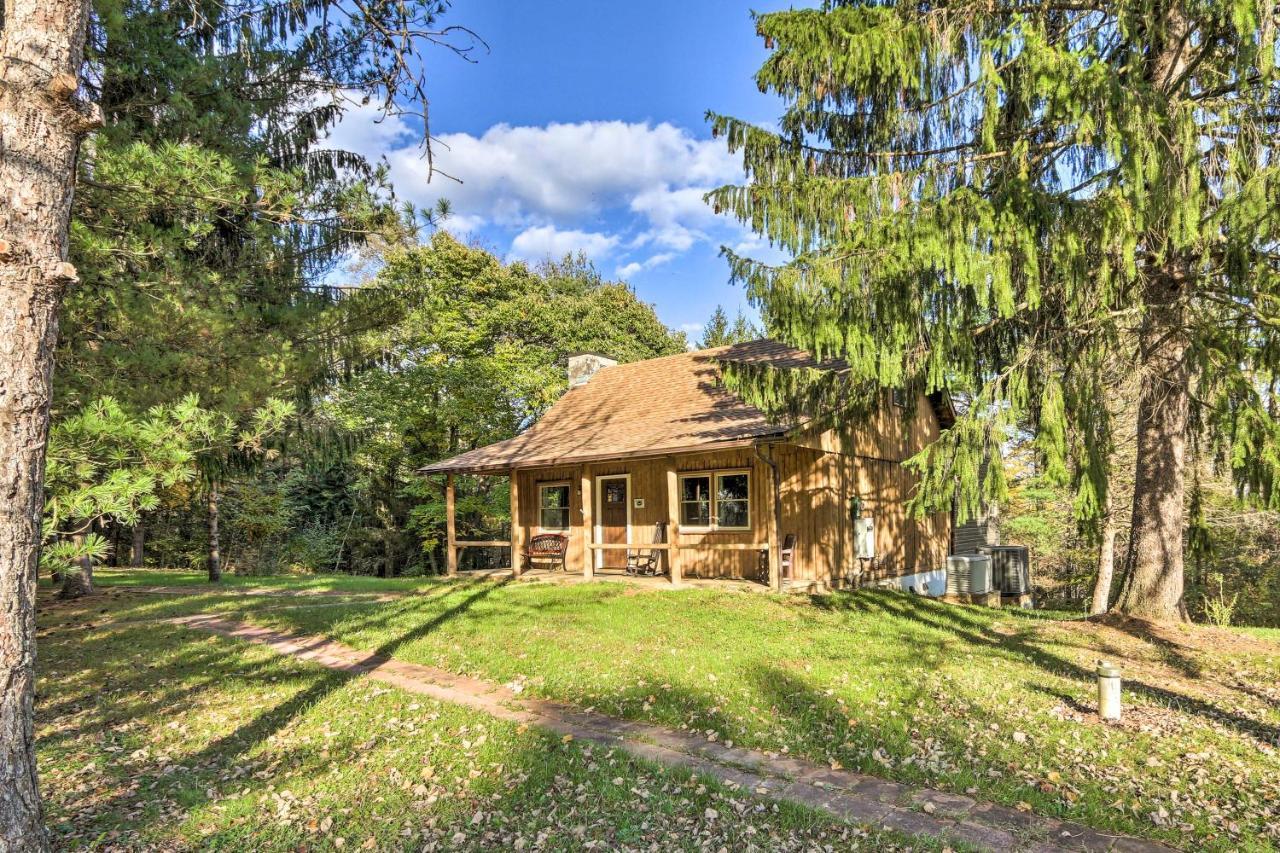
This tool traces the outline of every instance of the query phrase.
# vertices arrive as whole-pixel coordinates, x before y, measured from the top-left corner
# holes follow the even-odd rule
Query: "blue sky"
[[[437,176],[428,185],[413,126],[394,118],[378,123],[371,109],[352,112],[334,132],[334,143],[389,161],[398,195],[426,206],[442,195],[454,205],[454,217],[445,227],[510,259],[536,260],[584,250],[607,276],[628,281],[669,326],[688,330],[692,338],[717,304],[750,312],[741,289],[730,285],[719,247],[727,244],[762,256],[767,250],[732,220],[714,215],[700,200],[707,188],[740,179],[740,163],[709,135],[703,115],[709,108],[769,124],[782,109],[778,100],[760,95],[750,77],[766,56],[749,14],[790,5],[736,0],[652,0],[646,3],[577,0],[548,2],[509,0],[457,0],[443,22],[471,27],[489,44],[490,52],[477,51],[474,65],[441,50],[428,54],[428,84],[437,166],[462,180],[461,185]]]

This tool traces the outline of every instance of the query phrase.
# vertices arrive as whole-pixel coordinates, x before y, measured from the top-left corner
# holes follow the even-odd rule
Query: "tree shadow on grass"
[[[211,675],[200,678],[184,687],[151,689],[145,692],[146,701],[134,701],[118,707],[116,717],[96,724],[89,721],[71,726],[65,726],[57,733],[43,737],[42,741],[50,745],[67,738],[73,738],[87,729],[143,717],[185,701],[217,683],[221,676]],[[92,704],[95,698],[110,692],[118,685],[126,685],[129,677],[126,673],[123,679],[97,681],[53,704],[37,703],[40,718],[51,721],[79,713]],[[168,657],[163,668],[179,677],[191,671],[206,671],[215,669],[223,653],[222,649],[212,644],[189,645],[182,652]],[[114,632],[80,642],[76,652],[86,660],[99,662],[115,655],[112,648],[117,639]],[[277,663],[273,656],[266,656],[261,660],[236,672],[236,678],[246,681],[259,678],[261,673]],[[174,627],[169,632],[178,639],[190,638],[190,631]],[[139,664],[144,669],[154,669],[154,664]]]
[[[199,750],[173,759],[176,764],[195,768],[227,766],[286,727],[308,709],[386,660],[405,644],[426,636],[448,622],[460,617],[477,603],[508,583],[508,579],[495,582],[484,582],[461,601],[398,637],[389,640],[358,660],[354,670],[320,670],[313,675],[314,683],[281,703],[257,715],[227,734],[213,740]],[[182,691],[175,691],[135,710],[140,713],[168,707],[182,695],[199,689],[192,687]],[[127,792],[101,805],[97,811],[108,814],[126,810]],[[257,671],[277,663],[279,659],[268,657],[251,669]],[[240,679],[241,671],[234,675]],[[202,795],[199,800],[208,799]]]
[[[1047,672],[1087,683],[1096,677],[1093,670],[1043,648],[1020,633],[1009,635],[994,632],[980,619],[966,612],[967,608],[936,602],[925,601],[898,593],[859,593],[858,608],[868,609],[935,629],[954,633],[976,647],[982,647],[1023,660]],[[1270,745],[1280,744],[1280,727],[1251,718],[1236,711],[1226,709],[1205,700],[1134,678],[1125,681],[1127,689],[1157,703],[1162,703],[1209,721],[1230,727],[1239,734]]]
[[[1097,624],[1105,625],[1154,647],[1162,660],[1171,667],[1178,670],[1191,679],[1202,679],[1204,675],[1203,663],[1187,653],[1186,647],[1167,636],[1157,627],[1141,620],[1133,619],[1116,614],[1109,614],[1103,617],[1089,620]]]

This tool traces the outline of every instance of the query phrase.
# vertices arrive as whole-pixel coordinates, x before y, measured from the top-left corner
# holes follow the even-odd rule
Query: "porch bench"
[[[532,568],[535,560],[558,562],[561,570],[566,570],[566,558],[568,542],[568,536],[561,534],[550,533],[534,535],[521,553],[526,567]]]

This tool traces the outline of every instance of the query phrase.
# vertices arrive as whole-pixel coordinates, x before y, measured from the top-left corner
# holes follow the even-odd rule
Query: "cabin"
[[[721,370],[729,362],[838,370],[838,364],[820,364],[804,352],[768,339],[623,364],[599,354],[583,353],[569,357],[569,388],[541,419],[520,435],[429,465],[420,473],[446,476],[447,566],[455,575],[461,547],[509,546],[513,573],[547,563],[529,558],[531,542],[550,551],[552,567],[588,577],[642,571],[679,584],[689,579],[728,580],[810,591],[877,584],[920,589],[944,576],[951,540],[952,517],[947,511],[916,519],[906,509],[918,478],[901,464],[952,424],[955,416],[945,398],[889,392],[866,422],[821,429],[811,424],[779,424],[723,387]],[[455,475],[497,475],[510,477],[511,541],[466,542],[456,539],[454,516]]]

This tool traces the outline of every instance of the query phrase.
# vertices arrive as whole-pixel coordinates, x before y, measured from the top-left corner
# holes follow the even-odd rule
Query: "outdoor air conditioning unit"
[[[994,588],[1006,595],[1026,595],[1032,593],[1029,564],[1029,553],[1026,546],[989,546],[981,548],[981,552],[990,556],[992,564],[992,581]]]
[[[946,586],[948,595],[984,595],[991,592],[992,560],[990,556],[979,554],[958,554],[947,557],[947,577]]]

